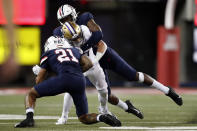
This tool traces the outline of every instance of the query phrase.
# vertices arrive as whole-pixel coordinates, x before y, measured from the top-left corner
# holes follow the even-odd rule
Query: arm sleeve
[[[40,63],[40,67],[46,69],[48,69],[48,61],[47,63],[48,59],[48,57],[45,52],[41,57]]]
[[[92,35],[88,41],[83,45],[82,45],[81,49],[84,51],[85,51],[90,48],[97,44],[103,37],[103,35],[101,31],[95,31],[97,32],[92,32]]]

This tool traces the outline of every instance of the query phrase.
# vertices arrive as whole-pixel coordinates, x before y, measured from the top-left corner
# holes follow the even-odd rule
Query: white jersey
[[[92,34],[87,26],[83,25],[80,26],[82,31],[83,35],[84,38],[82,39],[84,39],[82,45],[86,43],[90,38],[92,35]],[[84,52],[94,64],[95,61],[95,56],[93,52],[93,49],[91,48],[89,49]]]
[[[89,40],[92,35],[92,34],[87,26],[83,25],[80,25],[84,38],[84,42],[81,44],[84,44]]]
[[[84,75],[88,77],[88,78],[91,82],[97,89],[99,92],[99,90],[103,90],[107,91],[107,84],[105,79],[105,75],[102,68],[100,66],[98,62],[91,68],[91,69],[84,73]],[[85,44],[90,38],[92,34],[87,26],[83,25],[80,26],[83,33],[83,35],[84,39],[82,44]],[[88,50],[84,52],[89,58],[93,63],[95,63],[95,56],[93,52],[93,49],[91,48],[89,49]]]

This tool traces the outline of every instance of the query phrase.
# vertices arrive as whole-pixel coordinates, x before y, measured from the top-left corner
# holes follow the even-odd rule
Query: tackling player
[[[166,86],[157,81],[148,75],[144,73],[140,72],[138,72],[133,68],[116,53],[112,48],[108,47],[104,55],[100,58],[99,62],[105,73],[105,75],[108,85],[108,95],[109,93],[108,100],[110,104],[116,105],[120,107],[126,111],[130,113],[134,113],[129,108],[133,106],[129,101],[124,102],[119,99],[115,96],[111,94],[111,91],[109,87],[110,86],[108,77],[105,69],[109,69],[117,73],[130,81],[137,81],[143,83],[147,85],[155,88],[161,91],[166,95],[170,97],[175,103],[181,106],[183,104],[182,99],[173,89]],[[63,25],[64,22],[69,21],[74,21],[79,25],[86,25],[92,33],[92,35],[88,41],[82,47],[81,45],[81,49],[86,50],[92,47],[97,44],[102,45],[103,41],[101,41],[102,37],[102,32],[99,26],[95,22],[92,14],[88,12],[84,13],[79,16],[78,15],[75,10],[72,6],[65,4],[67,5],[63,5],[58,9],[57,16],[59,22]],[[61,31],[62,26],[58,26],[54,31],[53,34],[59,36],[63,36],[62,29]],[[99,52],[98,54],[97,52],[96,56],[100,56]]]
[[[112,126],[121,126],[121,122],[113,116],[108,114],[98,114],[94,113],[88,114],[88,105],[86,96],[85,91],[85,79],[82,72],[86,71],[92,67],[92,62],[85,55],[81,55],[78,49],[71,46],[65,39],[52,36],[47,41],[45,44],[45,53],[42,55],[40,63],[41,69],[36,79],[36,85],[27,93],[25,101],[26,113],[26,119],[19,123],[15,125],[16,128],[27,127],[34,127],[34,120],[33,118],[36,99],[46,96],[52,96],[57,95],[61,93],[68,92],[72,96],[76,109],[76,113],[80,121],[85,124],[91,124],[96,123],[100,121]],[[54,72],[58,75],[50,78],[45,81],[46,74],[49,70]]]
[[[85,50],[85,53],[90,59],[94,64],[93,68],[84,73],[85,76],[87,76],[91,83],[95,86],[98,91],[98,96],[100,104],[99,111],[100,113],[105,114],[110,114],[112,113],[108,111],[107,104],[107,96],[108,98],[107,89],[107,84],[105,79],[105,75],[102,69],[99,64],[97,59],[93,52],[92,48]],[[71,44],[75,46],[75,47],[79,47],[86,43],[90,38],[91,36],[92,35],[87,26],[83,25],[79,26],[75,23],[73,22],[65,22],[62,28],[62,31],[64,35],[64,39],[65,37],[69,42]],[[56,124],[65,124],[68,118],[68,114],[70,109],[72,105],[72,99],[67,92],[64,97],[64,101],[62,115],[61,117]],[[131,109],[135,115],[141,118],[143,117],[142,113],[136,108],[133,106],[132,105]],[[103,49],[98,43],[97,46],[97,50],[101,51],[101,49],[106,50],[107,47],[105,45]]]

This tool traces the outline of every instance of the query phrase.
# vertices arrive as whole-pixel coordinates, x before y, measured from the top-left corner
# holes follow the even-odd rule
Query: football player
[[[91,124],[96,123],[100,121],[112,126],[121,126],[121,122],[115,117],[109,114],[98,114],[94,113],[88,114],[88,105],[86,96],[85,91],[85,79],[82,73],[86,71],[92,67],[92,63],[86,55],[81,55],[78,49],[74,48],[63,39],[57,37],[51,36],[45,44],[45,53],[41,56],[40,66],[41,68],[36,78],[36,85],[27,93],[25,101],[26,113],[26,119],[19,123],[15,125],[16,128],[27,127],[34,127],[34,120],[33,118],[36,99],[46,96],[52,96],[57,95],[61,93],[68,92],[72,96],[76,109],[76,113],[78,117],[80,122],[84,124]],[[45,81],[46,74],[48,70],[55,72],[57,75],[46,80]]]
[[[100,58],[99,62],[104,71],[106,79],[108,86],[108,100],[110,104],[116,105],[123,109],[129,113],[133,113],[131,109],[129,108],[134,106],[128,100],[124,102],[119,99],[114,95],[111,94],[110,86],[109,81],[107,74],[106,69],[109,69],[124,77],[125,78],[130,81],[137,81],[143,83],[147,85],[155,88],[163,92],[165,95],[170,97],[177,105],[181,106],[183,103],[181,96],[178,95],[173,89],[162,84],[154,79],[148,75],[144,73],[136,71],[133,67],[132,67],[111,48],[107,46],[107,49],[104,55]],[[92,35],[86,43],[81,46],[81,49],[84,51],[98,44],[101,45],[104,43],[101,39],[102,39],[102,32],[99,26],[95,22],[92,14],[88,12],[86,12],[78,16],[78,15],[73,7],[69,5],[65,4],[60,7],[57,12],[57,17],[61,25],[62,25],[67,21],[73,21],[77,23],[79,25],[86,25],[92,33]],[[59,36],[63,36],[62,30],[62,26],[58,26],[53,32],[53,34]],[[97,51],[96,56],[100,56],[100,55]]]
[[[90,59],[93,63],[93,67],[91,69],[84,73],[84,76],[87,76],[88,78],[98,91],[98,98],[100,103],[100,107],[101,113],[106,114],[111,114],[108,109],[107,104],[108,95],[107,84],[105,80],[105,76],[103,71],[99,64],[95,59],[95,55],[94,55],[91,47],[90,50],[87,51],[83,54],[86,54]],[[81,47],[79,46],[83,44],[90,38],[91,34],[91,33],[87,27],[82,25],[83,26],[78,26],[77,24],[70,22],[66,22],[63,27],[64,33],[66,39],[69,40],[69,43],[76,47]],[[68,118],[68,114],[73,102],[71,95],[69,93],[65,93],[64,98],[63,109],[62,116],[61,116],[56,124],[65,124]],[[102,52],[100,53],[104,53],[106,51],[107,47],[105,45],[99,48]],[[75,38],[75,41],[71,41],[74,40]]]
[[[107,84],[105,79],[105,75],[103,71],[98,62],[99,60],[94,54],[92,48],[85,50],[85,53],[90,59],[94,64],[94,67],[83,74],[86,76],[87,76],[91,83],[95,86],[98,91],[98,98],[100,103],[99,112],[103,114],[110,114],[112,113],[108,111],[107,104],[107,95],[108,97],[107,90]],[[88,27],[84,25],[78,26],[76,23],[72,22],[65,22],[62,28],[62,31],[64,35],[64,39],[65,37],[73,46],[78,47],[79,47],[86,43],[86,41],[88,41],[91,36],[91,32],[89,31]],[[68,93],[66,93],[64,97],[64,101],[62,115],[56,124],[65,124],[68,118],[68,114],[70,109],[72,105],[72,99]],[[142,113],[136,108],[133,106],[132,105],[131,109],[135,115],[141,118],[143,117]],[[107,47],[106,46],[106,45],[102,47],[98,44],[96,46],[101,53],[101,49],[105,51]],[[77,32],[82,32],[78,34],[77,33]]]
[[[105,79],[105,75],[103,71],[98,62],[100,58],[96,57],[93,52],[91,47],[90,49],[85,52],[94,64],[94,65],[91,69],[84,73],[84,75],[88,77],[88,78],[98,91],[98,97],[100,104],[99,108],[99,112],[103,114],[111,114],[108,109],[107,104],[108,95],[107,84]],[[92,34],[86,26],[82,25],[80,27],[76,24],[72,22],[67,22],[69,23],[64,24],[64,28],[61,30],[65,30],[64,31],[65,38],[67,38],[71,44],[78,47],[86,42],[90,38]],[[68,114],[73,102],[72,103],[72,98],[69,93],[65,93],[64,98],[63,108],[62,115],[58,120],[56,124],[65,124],[68,118]],[[130,106],[129,110],[134,114],[140,118],[143,118],[143,116],[141,112],[136,108],[134,106],[128,105],[129,106]],[[97,43],[98,50],[100,54],[104,53],[106,51],[107,47],[106,45],[102,46],[98,44]],[[40,68],[39,66],[35,66],[34,68],[33,66],[33,72],[38,75]]]

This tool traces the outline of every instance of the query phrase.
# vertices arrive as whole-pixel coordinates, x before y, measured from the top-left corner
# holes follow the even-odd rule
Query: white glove
[[[93,65],[97,64],[98,62],[95,55],[94,54],[92,48],[89,50],[88,56],[91,61],[92,61]]]
[[[35,75],[39,75],[38,74],[40,71],[41,69],[42,68],[37,65],[36,65],[34,66],[33,66],[32,70]]]

